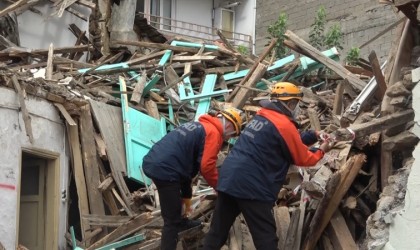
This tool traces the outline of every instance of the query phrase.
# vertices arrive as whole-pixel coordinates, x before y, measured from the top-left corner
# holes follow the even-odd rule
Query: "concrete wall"
[[[261,53],[266,43],[267,31],[268,26],[276,21],[281,12],[287,13],[288,19],[288,28],[309,42],[309,35],[310,27],[314,20],[317,11],[321,5],[325,7],[328,21],[327,27],[336,23],[340,23],[344,36],[343,49],[341,58],[343,59],[351,47],[358,47],[401,18],[393,12],[390,6],[379,4],[377,0],[355,0],[351,1],[339,0],[257,0],[256,19],[256,48],[257,53]],[[363,58],[367,57],[371,50],[375,50],[382,63],[385,60],[391,46],[393,36],[395,32],[395,27],[394,30],[390,31],[378,39],[362,49],[361,54]]]
[[[0,241],[7,250],[16,249],[17,222],[18,214],[17,207],[18,197],[17,188],[19,184],[20,176],[20,162],[22,147],[29,148],[34,148],[52,151],[60,154],[60,190],[67,189],[68,175],[68,165],[67,144],[65,134],[65,127],[53,105],[43,100],[37,98],[29,97],[26,101],[31,117],[34,143],[31,145],[27,136],[21,114],[18,110],[19,104],[17,96],[13,90],[4,88],[0,88],[0,125],[0,158],[1,159],[0,168]],[[65,240],[64,235],[66,231],[67,211],[67,201],[59,203],[59,241],[60,249],[65,249]]]
[[[414,159],[408,179],[407,183],[407,187],[405,195],[404,208],[392,214],[393,219],[389,229],[389,239],[384,248],[386,250],[409,249],[419,249],[418,237],[420,232],[420,196],[418,195],[420,188],[420,143],[415,148],[412,154]],[[413,90],[413,108],[415,112],[415,123],[414,128],[410,131],[420,137],[420,85],[417,85]]]
[[[212,8],[213,8],[211,0],[199,0],[201,1],[193,0],[179,0],[176,4],[175,10],[175,14],[173,18],[174,19],[182,21],[210,27],[212,26]]]

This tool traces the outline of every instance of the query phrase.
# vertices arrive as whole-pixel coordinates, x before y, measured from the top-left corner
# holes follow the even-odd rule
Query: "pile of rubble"
[[[79,202],[69,208],[79,219],[67,221],[69,225],[74,227],[78,245],[88,249],[94,249],[117,242],[132,245],[124,249],[158,249],[162,221],[159,215],[159,199],[152,183],[144,176],[139,168],[142,157],[152,145],[169,131],[185,122],[197,119],[201,114],[231,106],[245,110],[245,123],[249,121],[258,109],[258,101],[268,97],[270,85],[277,81],[290,81],[300,85],[305,93],[298,122],[303,129],[323,130],[334,135],[337,141],[334,147],[317,166],[310,168],[291,167],[285,184],[279,194],[275,212],[280,249],[314,249],[317,245],[322,249],[355,249],[362,244],[368,234],[374,237],[370,225],[381,219],[381,210],[375,211],[380,192],[385,186],[394,164],[385,169],[380,162],[379,146],[391,152],[398,151],[402,161],[410,157],[410,151],[418,141],[417,137],[404,132],[413,120],[414,114],[410,107],[410,91],[414,86],[405,74],[402,82],[387,89],[390,81],[386,68],[384,75],[374,53],[360,66],[341,66],[336,48],[320,52],[291,32],[287,30],[285,44],[302,57],[292,55],[279,60],[270,55],[277,41],[273,40],[259,57],[240,54],[220,32],[220,41],[214,44],[177,37],[163,43],[135,41],[114,41],[115,49],[106,57],[77,27],[71,26],[80,44],[73,47],[44,50],[23,50],[9,46],[0,52],[0,84],[17,91],[27,134],[32,141],[31,119],[24,102],[27,94],[53,102],[66,122],[72,157],[72,184],[78,192],[71,194]],[[208,225],[214,205],[215,195],[202,178],[194,181],[192,219],[199,219]],[[241,215],[232,227],[227,246],[231,249],[253,249],[252,240]],[[199,247],[207,226],[203,230],[197,229],[181,233],[181,243],[185,249]],[[378,118],[382,100],[387,100],[398,109]],[[221,162],[232,145],[227,142],[219,157]],[[390,132],[381,140],[382,131],[393,127],[394,133]],[[125,46],[140,48],[133,54]],[[391,184],[405,185],[395,179]],[[68,240],[70,245],[72,235],[69,228]],[[387,65],[393,65],[395,61],[389,60]],[[349,131],[356,133],[354,139]],[[87,62],[80,61],[88,56]]]

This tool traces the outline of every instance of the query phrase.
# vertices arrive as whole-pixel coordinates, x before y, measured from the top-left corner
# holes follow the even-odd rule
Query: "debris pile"
[[[231,106],[245,110],[245,123],[249,121],[258,109],[258,101],[268,97],[270,85],[277,81],[290,81],[301,86],[305,94],[297,121],[302,129],[322,130],[336,137],[334,147],[317,166],[310,168],[291,167],[285,184],[279,194],[275,209],[280,249],[314,249],[317,245],[322,249],[355,249],[362,244],[367,234],[374,237],[374,230],[371,224],[383,219],[381,210],[375,211],[380,192],[384,189],[392,169],[400,168],[396,162],[386,168],[381,164],[381,150],[386,150],[405,162],[419,139],[407,131],[412,124],[414,114],[411,108],[411,91],[414,86],[409,69],[403,72],[403,79],[391,86],[388,69],[392,69],[395,62],[392,57],[383,73],[374,52],[363,66],[342,66],[338,61],[338,51],[334,48],[321,53],[289,30],[284,43],[297,53],[281,59],[271,57],[275,39],[259,57],[240,54],[219,31],[221,43],[208,43],[177,37],[163,43],[117,40],[112,42],[117,48],[106,56],[74,25],[69,26],[80,42],[77,46],[44,50],[24,50],[7,45],[0,53],[0,85],[17,90],[28,139],[33,140],[30,115],[26,108],[25,99],[27,95],[48,100],[55,105],[65,121],[71,152],[71,180],[75,191],[71,195],[76,201],[70,207],[70,213],[79,218],[68,222],[76,231],[66,236],[70,245],[72,236],[76,235],[76,245],[88,249],[94,249],[114,243],[131,244],[127,249],[158,249],[162,221],[159,215],[159,199],[153,184],[142,173],[140,168],[142,157],[152,145],[170,130],[207,112]],[[204,229],[193,229],[180,235],[184,249],[199,247],[210,220],[216,196],[201,177],[194,181],[193,212],[190,217],[204,222]],[[253,249],[252,240],[242,217],[238,217],[232,228],[227,245],[231,249]],[[380,116],[382,100],[388,100],[394,110]],[[232,145],[227,142],[220,156],[220,162]],[[134,53],[124,46],[140,48]],[[89,50],[87,62],[80,61],[86,54]],[[405,185],[395,180],[392,185]]]

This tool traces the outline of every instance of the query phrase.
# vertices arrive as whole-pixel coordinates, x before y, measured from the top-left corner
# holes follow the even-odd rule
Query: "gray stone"
[[[375,212],[370,216],[373,221],[378,221],[382,218],[382,214],[381,211],[377,211]]]

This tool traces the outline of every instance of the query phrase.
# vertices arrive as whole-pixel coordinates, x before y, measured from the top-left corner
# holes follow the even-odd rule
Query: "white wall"
[[[188,22],[200,25],[211,27],[212,25],[212,0],[180,0],[176,3],[174,15],[173,19],[181,21]]]
[[[416,249],[420,249],[418,238],[420,234],[420,196],[418,195],[420,188],[420,142],[415,148],[413,152],[413,156],[415,160],[412,166],[410,174],[407,183],[407,188],[405,196],[404,208],[393,215],[394,217],[389,230],[389,240],[383,249],[388,250],[408,249],[406,250]],[[420,137],[420,87],[419,82],[413,90],[413,108],[415,112],[415,123],[414,127],[411,131],[419,137]]]
[[[55,9],[51,8],[52,4],[36,5],[36,8],[42,12],[44,16],[41,16],[30,11],[26,11],[18,16],[18,23],[21,46],[24,47],[38,49],[47,49],[52,42],[56,48],[57,47],[74,46],[77,39],[68,28],[69,28],[69,24],[73,23],[77,25],[82,31],[86,31],[88,34],[88,23],[81,19],[66,11],[64,11],[61,18],[49,16]],[[75,4],[72,7],[83,13],[87,17],[89,17],[91,9]]]
[[[30,114],[34,140],[33,146],[31,145],[27,136],[21,114],[18,110],[19,104],[17,96],[13,90],[1,87],[0,90],[0,159],[2,159],[0,165],[0,241],[7,250],[16,249],[17,244],[16,239],[17,222],[18,214],[17,209],[18,195],[17,190],[20,177],[20,166],[21,151],[22,147],[29,148],[33,147],[46,150],[52,151],[60,154],[60,190],[66,189],[68,181],[68,163],[67,146],[65,136],[65,128],[55,107],[47,101],[31,97],[25,101]],[[59,219],[59,249],[65,249],[66,242],[64,236],[66,231],[67,215],[67,201],[65,202],[60,202]]]

